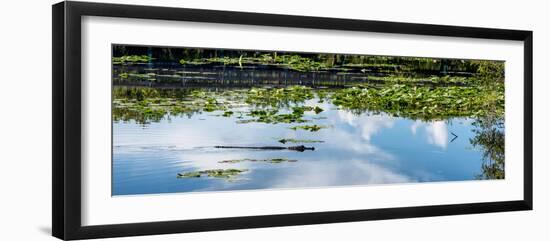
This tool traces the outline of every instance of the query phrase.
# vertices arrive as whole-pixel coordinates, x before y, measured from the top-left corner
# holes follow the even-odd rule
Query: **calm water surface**
[[[191,116],[167,116],[160,121],[145,125],[129,121],[113,122],[113,195],[167,193],[197,191],[243,190],[273,188],[293,188],[356,185],[471,180],[481,172],[482,152],[473,148],[470,141],[474,134],[472,130],[472,119],[453,118],[443,121],[432,121],[426,122],[395,117],[382,113],[364,113],[360,114],[338,109],[328,102],[318,103],[318,99],[307,100],[305,105],[318,106],[326,110],[318,114],[306,112],[304,117],[315,119],[315,124],[330,126],[317,132],[288,129],[296,124],[237,123],[237,117],[222,117],[223,111],[197,113]],[[218,145],[233,146],[288,146],[301,144],[282,144],[277,141],[283,138],[322,140],[324,143],[307,143],[303,145],[316,147],[314,151],[223,149],[213,148]],[[225,169],[230,168],[248,170],[232,180],[204,177],[198,178],[177,178],[178,173],[212,169]],[[286,158],[298,161],[277,163],[259,162],[219,163],[220,161],[244,158],[257,159]]]

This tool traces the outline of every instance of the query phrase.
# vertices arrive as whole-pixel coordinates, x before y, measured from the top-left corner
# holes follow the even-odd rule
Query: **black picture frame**
[[[299,16],[176,8],[81,2],[61,2],[52,6],[53,40],[52,48],[53,78],[52,163],[53,180],[52,211],[52,232],[55,237],[65,240],[192,232],[314,224],[389,219],[526,210],[531,210],[533,202],[532,183],[532,74],[533,58],[532,31],[512,30],[436,25]],[[220,23],[267,26],[293,27],[319,29],[361,31],[384,33],[405,34],[523,41],[524,45],[524,189],[523,199],[497,202],[470,203],[413,207],[392,208],[270,215],[155,222],[138,222],[134,223],[92,226],[81,226],[81,140],[82,136],[81,129],[81,16],[94,16]]]

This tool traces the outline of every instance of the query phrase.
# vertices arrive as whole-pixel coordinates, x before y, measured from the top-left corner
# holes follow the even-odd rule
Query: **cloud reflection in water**
[[[449,160],[456,157],[457,153],[446,153],[449,146],[447,123],[443,121],[427,122],[413,121],[383,114],[356,114],[333,108],[329,104],[312,102],[307,104],[320,106],[325,110],[319,114],[306,113],[305,118],[324,117],[316,120],[315,124],[330,126],[317,132],[289,129],[293,124],[271,124],[259,123],[237,124],[237,117],[222,117],[212,113],[203,113],[190,117],[171,117],[171,121],[163,120],[159,123],[153,123],[145,128],[133,123],[115,123],[113,128],[115,145],[114,152],[114,194],[130,194],[172,192],[236,190],[274,188],[294,188],[397,183],[453,179],[459,180],[470,179],[478,165],[467,168],[453,168],[453,165],[465,165],[458,162],[441,163],[454,175],[442,173],[440,163],[435,160]],[[323,140],[323,143],[305,143],[306,146],[315,146],[315,151],[300,152],[285,150],[269,150],[215,149],[214,145],[259,146],[283,146],[277,140],[281,138],[292,138],[316,140]],[[213,178],[174,178],[178,172],[229,168],[249,170],[233,181]],[[243,162],[235,163],[218,163],[224,160],[245,159],[255,159],[286,158],[299,161],[290,163]],[[464,150],[467,143],[456,142],[454,150]],[[430,151],[437,147],[440,151],[436,156]],[[466,126],[459,131],[467,132],[471,129]],[[415,135],[424,138],[422,142],[417,141]]]

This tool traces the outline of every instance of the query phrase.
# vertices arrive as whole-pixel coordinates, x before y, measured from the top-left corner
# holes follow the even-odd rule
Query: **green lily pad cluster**
[[[311,121],[303,118],[306,111],[312,111],[318,114],[324,110],[316,105],[315,107],[309,106],[295,106],[290,108],[293,111],[289,113],[280,113],[280,109],[255,109],[248,112],[247,116],[253,118],[251,119],[239,120],[238,123],[249,123],[253,122],[274,124],[283,123],[302,123]],[[223,116],[230,116],[230,114],[226,115],[225,112]]]
[[[147,55],[123,55],[125,56],[116,57],[112,57],[112,63],[115,64],[138,63],[146,63],[151,61],[155,59]]]
[[[323,109],[318,106],[313,107],[311,106],[294,106],[296,107],[292,107],[293,113],[296,114],[302,115],[307,111],[312,111],[318,114],[324,111]]]
[[[248,119],[239,121],[238,123],[247,123],[254,122],[274,124],[283,123],[301,123],[309,121],[304,119],[303,118],[303,114],[292,112],[294,113],[279,113],[279,109],[272,109],[268,110],[253,110],[248,113],[248,116],[254,119]]]
[[[311,99],[315,97],[311,87],[295,85],[297,86],[291,86],[284,88],[251,88],[248,92],[245,99],[246,103],[257,106],[285,107],[287,107],[291,104],[301,103],[307,100]]]
[[[339,108],[358,114],[366,112],[383,112],[396,116],[414,119],[431,120],[439,120],[451,117],[477,117],[493,114],[499,116],[504,116],[504,87],[502,83],[497,82],[490,85],[481,84],[473,86],[447,86],[443,87],[423,86],[413,86],[402,84],[370,85],[364,85],[338,89],[326,89],[318,90],[300,86],[294,86],[282,88],[258,88],[234,90],[214,90],[196,89],[183,92],[169,91],[162,92],[154,88],[143,88],[115,87],[113,106],[113,112],[114,120],[129,120],[134,119],[141,123],[147,123],[161,120],[164,115],[177,115],[186,114],[190,116],[197,113],[206,112],[223,111],[217,116],[228,117],[238,116],[238,123],[243,124],[255,122],[272,124],[285,123],[304,123],[327,118],[322,116],[311,116],[305,119],[305,111],[319,114],[326,111],[318,106],[304,105],[305,101],[321,96],[327,101]],[[323,127],[314,125],[299,127],[292,128],[316,131]],[[243,107],[249,110],[236,110]]]
[[[304,130],[312,132],[316,132],[322,129],[329,128],[330,128],[330,126],[322,125],[318,125],[314,124],[316,125],[303,125],[290,127],[290,129],[295,130]]]
[[[469,87],[452,86],[443,87],[410,86],[399,84],[377,87],[366,86],[349,88],[336,91],[331,97],[333,104],[358,113],[364,111],[385,112],[396,116],[405,117],[413,119],[422,119],[426,120],[443,119],[450,117],[476,117],[485,115],[489,113],[493,113],[500,115],[504,115],[504,88],[503,84],[497,84],[494,86],[484,86],[484,85]]]
[[[201,65],[213,63],[228,65],[232,65],[241,67],[244,65],[270,65],[302,72],[311,71],[317,71],[328,67],[325,63],[319,62],[309,58],[298,55],[279,55],[266,54],[256,57],[246,57],[242,55],[234,57],[217,57],[193,59],[193,60],[180,59],[179,63],[183,65]]]
[[[117,93],[114,96],[112,113],[114,121],[128,121],[133,120],[138,123],[145,124],[152,122],[157,122],[163,119],[164,117],[185,115],[189,117],[197,113],[219,111],[226,111],[223,116],[230,116],[231,112],[227,112],[228,109],[233,108],[233,104],[230,100],[223,97],[215,98],[211,97],[203,91],[193,91],[182,94],[175,95],[171,92],[163,93],[153,88],[128,88],[124,87],[115,91],[118,92],[123,92],[123,94]],[[164,97],[167,95],[172,97]]]
[[[443,76],[439,76],[419,77],[404,75],[396,74],[398,75],[374,76],[368,76],[368,81],[376,81],[385,83],[390,84],[396,84],[394,83],[409,85],[428,84],[436,86],[445,84],[466,85],[471,84],[477,82],[480,78],[457,76],[448,76],[450,75]]]
[[[207,176],[208,177],[218,178],[229,179],[233,178],[249,170],[247,169],[211,169],[209,170],[205,170],[190,172],[179,173],[177,174],[177,178],[198,178]]]
[[[191,116],[196,113],[200,112],[200,108],[197,108],[190,104],[185,104],[181,101],[173,99],[159,99],[158,103],[155,99],[149,99],[140,101],[134,100],[125,100],[115,99],[113,102],[113,107],[112,112],[114,121],[128,121],[133,120],[141,124],[147,124],[153,122],[157,122],[168,116],[175,116],[186,115]]]
[[[130,77],[136,79],[147,80],[151,81],[152,80],[156,80],[153,78],[157,75],[154,73],[142,73],[144,74],[136,73],[123,72],[118,74],[119,77],[124,80],[130,78]]]

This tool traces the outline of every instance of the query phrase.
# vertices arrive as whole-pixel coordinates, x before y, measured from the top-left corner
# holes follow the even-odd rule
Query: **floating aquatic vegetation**
[[[430,84],[435,85],[446,84],[463,85],[467,85],[475,83],[479,79],[477,78],[458,76],[448,76],[450,75],[440,76],[417,77],[405,75],[401,75],[397,74],[398,75],[376,76],[368,76],[364,77],[369,81],[373,82],[380,82],[388,84],[394,83],[415,85],[420,84]]]
[[[286,138],[282,138],[284,139],[280,139],[277,141],[284,144],[288,142],[289,143],[322,143],[325,141],[317,140],[300,139]]]
[[[152,88],[137,88],[115,87],[113,93],[114,98],[113,103],[113,119],[116,121],[122,120],[123,121],[134,120],[139,123],[146,124],[160,121],[163,117],[184,115],[190,116],[197,113],[203,112],[225,111],[222,115],[228,117],[234,113],[229,110],[234,104],[224,99],[224,97],[202,90],[183,91],[167,90]]]
[[[212,169],[208,170],[204,170],[191,172],[179,173],[177,174],[177,178],[198,178],[206,176],[216,178],[220,178],[229,179],[239,175],[243,173],[244,172],[248,171],[248,169]]]
[[[248,113],[248,116],[255,119],[241,120],[237,123],[245,123],[256,122],[273,124],[284,123],[301,123],[309,121],[304,119],[303,118],[303,112],[298,111],[294,111],[291,113],[285,113],[279,114],[279,109],[269,109],[267,110],[262,109],[258,110],[253,110]]]
[[[312,111],[313,109],[313,107],[309,106],[296,106],[292,107],[293,114],[299,115],[303,115],[305,111]]]
[[[146,63],[155,59],[146,55],[123,55],[125,56],[116,57],[112,57],[112,60],[113,64],[117,64],[134,63]]]
[[[329,93],[330,92],[325,89],[319,89],[315,91],[316,94],[318,99],[318,103],[324,103],[326,101],[329,94]]]
[[[287,69],[299,72],[332,71],[339,73],[357,72],[366,73],[373,71],[396,73],[438,73],[436,72],[478,73],[486,69],[493,71],[493,68],[485,68],[489,65],[502,64],[502,62],[496,61],[488,61],[440,59],[416,57],[378,56],[353,55],[331,54],[305,54],[280,52],[236,51],[225,52],[223,58],[217,55],[205,54],[203,50],[196,49],[194,54],[184,54],[187,56],[180,56],[179,63],[185,65],[221,64],[237,68],[261,66],[268,66],[283,69]],[[173,62],[178,62],[176,58]]]
[[[315,98],[313,92],[311,88],[303,86],[292,86],[284,88],[252,88],[248,91],[245,102],[252,105],[261,106],[284,107],[288,107],[292,103],[301,103],[307,100]]]
[[[318,106],[315,106],[313,109],[313,111],[317,114],[318,114],[324,111],[323,109]]]
[[[310,106],[294,106],[293,108],[292,106],[293,114],[302,115],[307,111],[312,111],[318,114],[323,111],[324,111],[323,109],[317,106],[314,107]]]
[[[127,73],[119,73],[119,75],[118,76],[123,79],[127,79],[129,76],[129,74]]]
[[[312,132],[316,132],[320,130],[325,128],[329,128],[329,126],[321,125],[301,125],[303,126],[298,126],[290,127],[290,129],[295,130],[306,130]]]
[[[207,64],[209,63],[205,61],[195,60],[186,60],[183,59],[179,60],[179,63],[183,65],[200,65]]]
[[[368,86],[347,88],[336,91],[331,97],[332,103],[350,111],[362,113],[364,111],[385,112],[393,115],[415,119],[444,119],[450,117],[474,117],[481,116],[491,113],[502,115],[504,114],[504,85],[496,83],[492,86],[475,86],[471,87],[453,86],[441,87],[409,86],[400,84],[388,85],[373,87]]]
[[[287,68],[302,72],[309,71],[317,71],[321,69],[327,68],[327,65],[324,63],[318,62],[310,58],[304,57],[297,55],[282,55],[275,58],[275,62],[285,64]]]
[[[140,123],[147,123],[161,120],[164,115],[191,115],[196,113],[205,112],[224,111],[219,115],[230,118],[239,112],[237,123],[242,124],[254,122],[274,124],[285,123],[303,123],[327,118],[322,116],[313,116],[309,119],[304,117],[304,113],[311,111],[319,114],[324,111],[321,107],[304,105],[304,101],[314,98],[319,92],[307,87],[294,86],[285,88],[261,88],[226,90],[191,89],[183,91],[168,90],[153,88],[114,87],[113,114],[115,120],[129,120],[134,119]],[[391,115],[414,119],[431,120],[438,120],[450,117],[478,117],[492,114],[503,117],[504,111],[504,85],[497,82],[490,85],[462,86],[413,86],[400,84],[384,85],[365,85],[339,89],[321,89],[325,99],[336,106],[329,108],[334,110],[343,109],[359,114],[366,112],[378,113],[385,112]],[[234,108],[245,108],[249,111],[238,110]],[[318,128],[312,127],[312,131]]]
[[[143,88],[121,87],[116,87],[114,88],[113,89],[113,97],[116,99],[135,99],[140,101],[145,99],[148,98],[156,98],[160,97],[160,92],[158,89],[152,88]]]
[[[292,162],[297,162],[297,160],[293,159],[283,158],[279,158],[261,159],[255,159],[246,158],[242,159],[236,159],[219,161],[218,163],[231,163],[250,162],[260,162],[273,163]]]
[[[148,81],[152,82],[156,81],[155,76],[158,76],[154,73],[134,73],[122,72],[118,74],[118,78],[119,76],[120,80],[127,81],[129,80],[134,81]]]
[[[241,68],[245,65],[270,65],[302,72],[309,71],[317,71],[328,67],[325,63],[313,60],[314,59],[294,54],[290,55],[279,55],[275,54],[265,54],[255,57],[246,57],[242,54],[238,56],[232,57],[225,56],[223,57],[199,58],[193,59],[192,60],[180,59],[179,63],[183,65],[197,65],[213,63],[217,63],[226,65],[230,65]]]
[[[203,110],[206,112],[212,112],[218,110],[224,110],[225,108],[217,99],[209,97],[208,99],[207,97],[205,104],[204,102]]]

